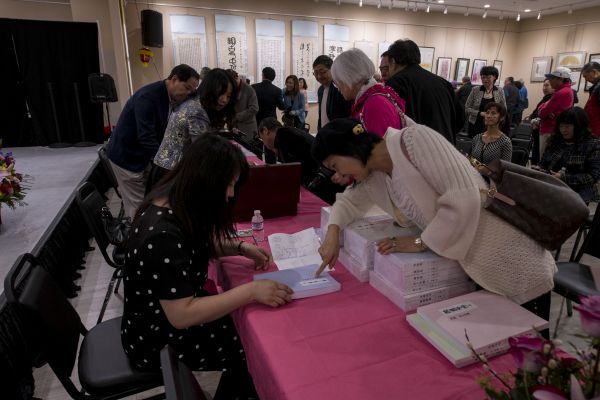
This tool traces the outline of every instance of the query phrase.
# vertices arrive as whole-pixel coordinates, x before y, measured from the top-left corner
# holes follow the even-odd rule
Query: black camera
[[[317,174],[312,180],[307,187],[308,190],[314,190],[320,186],[324,182],[330,181],[332,177],[336,172],[324,166],[320,166],[317,172]]]

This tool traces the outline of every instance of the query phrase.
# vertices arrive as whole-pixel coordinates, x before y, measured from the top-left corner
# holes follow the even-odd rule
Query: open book
[[[268,235],[268,241],[270,246],[273,259],[279,270],[282,270],[310,265],[315,265],[313,273],[317,270],[322,261],[318,251],[320,244],[319,238],[314,228],[309,228],[293,234],[286,234],[280,233]]]
[[[254,275],[254,280],[269,279],[282,283],[290,287],[294,292],[291,298],[296,299],[317,296],[341,290],[341,286],[328,272],[324,272],[317,278],[313,277],[319,265],[314,264],[295,268],[266,273],[258,274]]]

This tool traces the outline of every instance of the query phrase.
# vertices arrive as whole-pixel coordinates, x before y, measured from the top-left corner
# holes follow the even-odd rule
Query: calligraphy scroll
[[[347,26],[337,25],[324,25],[324,53],[333,59],[346,50],[352,47],[349,38],[349,29]]]
[[[245,23],[245,17],[230,15],[220,15],[215,15],[216,35],[217,67],[225,69],[232,69],[241,74],[246,74],[248,70],[247,52],[248,50]]]
[[[317,57],[322,54],[319,44],[318,35],[318,23],[310,21],[292,21],[292,72],[299,77],[305,78],[308,85],[308,97],[310,103],[317,103],[317,92],[319,84],[314,77],[313,73],[312,64]]]
[[[261,72],[264,67],[270,67],[274,69],[276,73],[276,78],[272,83],[279,87],[284,87],[285,71],[285,23],[282,21],[256,19],[257,70],[257,75],[260,76]]]
[[[176,15],[170,16],[173,51],[173,65],[185,64],[190,65],[198,71],[200,71],[202,67],[207,66],[207,49],[205,25],[204,17],[198,16]]]

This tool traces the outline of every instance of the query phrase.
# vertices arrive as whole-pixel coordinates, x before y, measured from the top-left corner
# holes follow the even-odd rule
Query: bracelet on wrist
[[[427,245],[423,242],[420,236],[418,237],[416,237],[414,241],[415,246],[421,250],[419,251],[424,251],[428,249]]]
[[[238,243],[237,250],[238,255],[244,256],[242,255],[244,255],[242,245],[244,242],[245,241],[241,241]]]

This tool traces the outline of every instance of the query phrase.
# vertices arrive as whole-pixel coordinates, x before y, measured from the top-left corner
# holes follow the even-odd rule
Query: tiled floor
[[[88,327],[92,327],[96,322],[107,288],[113,270],[104,261],[99,251],[88,253],[86,261],[87,266],[79,283],[82,288],[81,293],[72,302],[82,318],[84,324]],[[62,400],[68,398],[68,396],[49,368],[45,366],[33,372],[36,383],[35,396],[39,398],[50,400]],[[575,309],[573,317],[567,317],[565,305],[558,329],[558,336],[565,344],[565,349],[569,350],[569,342],[582,347],[586,342],[576,335],[582,335],[579,320],[579,315]],[[122,287],[118,295],[112,295],[103,319],[105,320],[122,315],[123,306]],[[217,387],[220,376],[219,372],[197,373],[201,386],[212,396]],[[561,306],[562,298],[553,293],[550,326],[553,335]],[[563,247],[560,260],[567,261],[574,242],[574,236]],[[128,399],[142,399],[152,394],[158,393],[161,389],[133,396]],[[600,260],[586,260],[590,263],[600,267]],[[119,205],[112,203],[113,210],[117,209]],[[74,372],[74,379],[76,379],[76,372]]]

